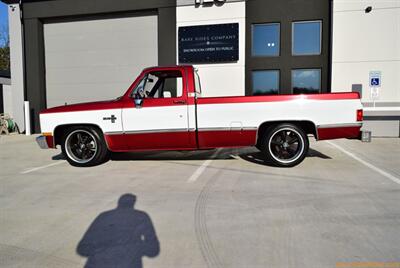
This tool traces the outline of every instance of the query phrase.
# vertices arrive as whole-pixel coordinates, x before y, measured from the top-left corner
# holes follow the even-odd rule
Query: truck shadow
[[[152,258],[156,257],[160,251],[160,244],[150,217],[146,212],[135,209],[136,196],[131,194],[125,194],[120,197],[116,208],[100,213],[88,228],[77,246],[76,251],[79,255],[87,258],[85,268],[119,267],[142,268],[143,264],[142,260],[144,256]]]
[[[216,150],[196,151],[182,151],[184,152],[176,151],[154,152],[147,152],[113,153],[111,156],[111,160],[116,161],[141,161],[145,160],[160,161],[171,161],[178,160],[176,161],[195,160],[207,160],[211,159],[216,160],[230,160],[237,159],[238,157],[246,161],[261,165],[272,166],[276,166],[268,160],[260,151],[255,148],[242,148],[240,149],[220,149],[217,154],[215,154]],[[310,148],[307,157],[326,159],[330,159],[332,158],[314,149]]]
[[[214,155],[217,150],[204,150],[200,151],[164,151],[142,152],[138,152],[116,153],[112,153],[110,159],[114,161],[146,161],[144,160],[159,161],[167,160],[171,161],[196,160],[206,160],[210,159],[217,160],[223,160],[234,159],[231,150],[221,150],[218,154]]]
[[[216,149],[212,150],[190,151],[158,151],[136,152],[111,153],[110,160],[113,161],[175,161],[208,160],[210,159],[215,160],[233,160],[239,158],[252,163],[274,167],[275,165],[268,160],[260,151],[255,148],[249,147],[250,148],[230,149],[220,149],[216,155]],[[330,159],[332,158],[314,149],[310,148],[307,157],[326,159]],[[53,160],[64,160],[65,158],[61,153],[52,157]]]
[[[246,161],[257,164],[274,167],[277,166],[274,164],[265,157],[263,153],[257,150],[257,151],[240,154],[239,155],[240,158]],[[330,159],[332,158],[318,151],[311,148],[309,148],[309,151],[306,157],[307,158],[311,157],[314,158],[314,157],[324,159]]]

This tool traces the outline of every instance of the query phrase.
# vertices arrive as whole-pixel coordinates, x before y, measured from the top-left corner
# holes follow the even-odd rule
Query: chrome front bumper
[[[36,140],[37,143],[41,149],[49,149],[47,142],[46,137],[41,135],[42,136],[37,137]]]

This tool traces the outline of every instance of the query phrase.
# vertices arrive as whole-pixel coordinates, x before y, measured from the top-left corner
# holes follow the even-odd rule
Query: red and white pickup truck
[[[306,156],[309,146],[308,135],[312,135],[318,140],[342,138],[360,138],[363,112],[358,93],[342,93],[298,95],[248,96],[226,97],[201,97],[200,79],[192,66],[175,66],[171,67],[154,67],[145,69],[132,84],[123,96],[114,100],[62,106],[41,111],[40,120],[42,135],[36,139],[41,148],[55,148],[59,145],[70,164],[77,166],[92,166],[105,162],[111,152],[118,152],[152,150],[198,150],[225,147],[240,147],[255,146],[263,152],[268,159],[278,166],[294,166],[301,162]]]

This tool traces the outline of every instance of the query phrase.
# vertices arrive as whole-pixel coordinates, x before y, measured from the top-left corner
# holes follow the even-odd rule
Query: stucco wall
[[[10,50],[10,65],[12,90],[12,114],[15,121],[18,125],[21,132],[25,130],[24,109],[24,85],[23,62],[23,50],[22,35],[21,22],[20,18],[21,14],[18,4],[13,4],[8,6],[9,26]]]
[[[194,66],[199,69],[199,74],[201,78],[202,92],[202,96],[232,96],[245,95],[245,6],[245,2],[227,2],[222,5],[200,6],[195,6],[193,1],[191,5],[183,6],[177,6],[177,38],[179,26],[185,26],[215,24],[232,23],[239,23],[239,61],[233,63],[211,64],[200,64]],[[178,57],[177,62],[178,65]]]
[[[378,102],[389,102],[391,103],[400,102],[400,0],[384,0],[364,1],[334,0],[333,21],[332,92],[351,91],[352,84],[362,84],[363,88],[362,93],[362,99],[363,103],[372,101],[370,92],[369,81],[369,71],[381,71],[382,75],[382,84]],[[364,11],[367,6],[372,6],[372,10],[369,14]]]

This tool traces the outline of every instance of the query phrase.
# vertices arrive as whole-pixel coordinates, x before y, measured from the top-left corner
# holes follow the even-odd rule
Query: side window
[[[136,87],[133,92],[132,96],[138,98],[172,98],[181,97],[183,93],[183,80],[182,75],[180,71],[160,71],[156,72],[152,72],[145,75],[145,76]]]
[[[179,77],[166,77],[164,80],[162,91],[163,93],[163,97],[165,98],[170,97],[174,98],[179,97],[181,97],[183,92],[183,80],[181,76]]]

